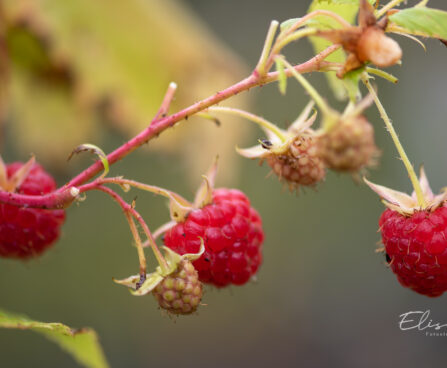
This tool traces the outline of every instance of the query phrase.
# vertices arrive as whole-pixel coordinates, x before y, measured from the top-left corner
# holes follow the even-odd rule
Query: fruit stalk
[[[279,25],[279,21],[273,20],[270,25],[266,38],[262,52],[258,63],[255,70],[261,77],[265,75],[266,71],[266,66],[268,58],[269,58],[271,49],[276,32]]]
[[[385,124],[388,131],[389,132],[397,150],[405,166],[413,186],[415,192],[417,197],[418,203],[421,208],[426,208],[426,202],[424,197],[423,192],[413,167],[401,143],[396,132],[388,115],[385,110],[369,80],[367,75],[363,75],[362,80],[365,85],[368,89],[370,93],[373,97],[375,103],[379,111],[381,117]]]
[[[84,186],[84,191],[95,189],[99,190],[107,194],[113,198],[121,207],[125,213],[126,217],[130,214],[132,216],[137,220],[143,229],[156,258],[162,270],[167,270],[168,266],[165,259],[158,248],[152,235],[146,223],[139,213],[130,205],[126,202],[115,192],[109,188],[93,183],[96,185],[91,185],[89,184]],[[138,253],[140,261],[140,275],[142,270],[142,269],[146,270],[146,260],[144,254],[143,246],[141,241],[138,242],[135,236],[134,231],[131,224],[131,230],[133,234],[137,244]],[[133,225],[135,225],[132,220]]]
[[[225,113],[242,117],[253,122],[258,125],[275,134],[282,142],[286,141],[286,138],[279,128],[267,120],[261,117],[243,110],[227,107],[216,107],[214,106],[207,109],[210,112]]]

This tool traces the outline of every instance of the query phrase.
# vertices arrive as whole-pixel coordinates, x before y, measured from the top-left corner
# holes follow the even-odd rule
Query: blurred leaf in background
[[[105,0],[0,0],[6,23],[4,32],[11,69],[11,77],[9,81],[11,134],[10,138],[24,154],[35,153],[41,162],[62,168],[71,149],[87,141],[100,145],[102,127],[99,122],[108,122],[128,139],[148,125],[158,109],[169,82],[174,81],[180,85],[171,111],[176,111],[234,83],[246,75],[247,71],[241,62],[208,31],[198,19],[177,1]],[[240,135],[247,131],[245,126],[235,128],[230,122],[217,129],[212,123],[195,121],[186,127],[180,126],[169,131],[149,146],[154,149],[172,153],[181,153],[188,163],[191,174],[197,177],[209,163],[210,158],[217,153],[224,157],[232,150]],[[247,97],[238,97],[231,104],[246,108]],[[232,164],[224,158],[223,165]],[[222,170],[223,174],[233,170]]]
[[[8,70],[8,60],[6,50],[6,37],[5,39],[6,32],[5,21],[3,12],[0,6],[0,129],[2,128],[1,125],[5,119],[7,99],[7,90]],[[0,139],[2,136],[1,129],[0,131]]]
[[[97,334],[93,330],[86,328],[74,330],[60,323],[46,323],[34,321],[24,316],[0,310],[0,328],[28,330],[29,329],[41,334],[58,345],[75,359],[83,366],[90,368],[105,368],[109,367],[101,347],[98,340]]]

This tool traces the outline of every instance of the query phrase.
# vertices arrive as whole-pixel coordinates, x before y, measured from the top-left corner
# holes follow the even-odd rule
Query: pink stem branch
[[[139,223],[143,229],[145,233],[151,247],[162,269],[168,269],[167,263],[157,246],[154,238],[149,228],[144,220],[140,214],[129,204],[120,196],[110,188],[100,185],[97,183],[91,183],[92,185],[86,184],[88,185],[83,186],[83,191],[95,189],[102,191],[107,194],[111,196],[122,208],[124,212],[132,215]],[[140,272],[145,274],[146,270],[146,261],[144,256],[144,252],[142,255],[142,248],[140,242],[139,248],[140,268]]]
[[[73,201],[77,198],[79,191],[74,187],[69,187],[65,186],[57,191],[44,195],[39,196],[37,195],[24,195],[0,190],[0,203],[4,203],[21,207],[26,207],[46,209],[62,209],[70,206]]]
[[[267,84],[278,80],[279,72],[273,72],[267,73],[262,79],[255,71],[253,74],[238,83],[188,107],[172,115],[152,120],[151,124],[144,130],[136,136],[109,154],[107,158],[110,165],[118,161],[165,130],[178,122],[207,108],[231,97],[241,92],[246,91],[256,86]],[[72,188],[79,186],[86,182],[103,170],[103,166],[102,161],[98,160],[66,184],[53,193],[43,196],[30,196],[0,191],[0,203],[6,203],[22,207],[24,206],[40,208],[54,209],[68,206],[75,198]],[[332,45],[306,62],[294,66],[295,70],[300,73],[307,73],[319,70],[327,66],[324,59],[338,49],[341,45]],[[288,70],[284,73],[290,78],[292,72]],[[169,104],[162,103],[161,111]],[[168,92],[168,97],[164,99],[169,103],[170,97]]]
[[[157,119],[165,117],[169,109],[171,103],[173,99],[177,88],[177,84],[173,82],[171,82],[168,87],[161,105],[158,111],[153,120],[154,121],[159,120]]]
[[[107,156],[109,164],[115,163],[137,148],[146,143],[152,138],[181,120],[186,119],[190,116],[239,93],[250,89],[256,86],[273,82],[278,79],[279,72],[269,72],[261,81],[256,72],[234,85],[188,107],[174,114],[158,120],[153,120],[147,128],[123,145],[118,148]],[[322,65],[324,59],[339,48],[339,45],[332,45],[311,59],[304,63],[294,66],[295,70],[300,73],[306,73],[318,70]],[[101,161],[97,161],[69,182],[66,186],[77,186],[85,182],[93,177],[101,171],[103,167]],[[291,74],[289,70],[286,74],[289,78]]]

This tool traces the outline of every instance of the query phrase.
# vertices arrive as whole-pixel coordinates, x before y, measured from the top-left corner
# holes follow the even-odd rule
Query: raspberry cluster
[[[239,285],[245,284],[257,271],[262,261],[261,247],[264,237],[260,215],[251,207],[249,199],[240,191],[233,189],[221,189],[214,190],[212,203],[201,208],[193,210],[184,222],[179,223],[165,233],[164,240],[165,245],[180,255],[198,252],[201,244],[200,238],[204,239],[205,253],[197,260],[192,263],[198,272],[200,281],[222,287],[232,284]]]
[[[60,235],[60,229],[65,220],[65,210],[49,210],[19,207],[6,204],[0,203],[0,256],[8,258],[28,259],[40,255],[58,239]],[[41,195],[50,193],[56,189],[56,184],[53,178],[38,164],[34,164],[27,176],[20,186],[15,191],[20,194],[33,195]],[[23,163],[16,162],[7,165],[7,175],[10,179],[23,165]]]

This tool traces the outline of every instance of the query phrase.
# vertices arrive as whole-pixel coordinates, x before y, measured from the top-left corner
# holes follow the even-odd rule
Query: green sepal
[[[365,68],[363,67],[351,71],[346,73],[343,78],[342,81],[345,88],[348,94],[349,99],[353,102],[356,102],[361,96],[360,88],[359,87],[359,83],[361,79],[361,74],[364,72]]]
[[[154,272],[146,275],[146,279],[138,289],[137,285],[141,279],[140,275],[136,275],[123,279],[118,280],[113,278],[114,282],[129,288],[132,295],[137,296],[143,296],[153,291],[157,286],[161,282],[168,276],[177,270],[180,263],[184,260],[194,261],[201,257],[205,250],[203,239],[200,237],[201,245],[198,253],[189,253],[182,255],[180,255],[169,248],[164,246],[165,255],[164,257],[168,267],[164,272],[159,265]]]

